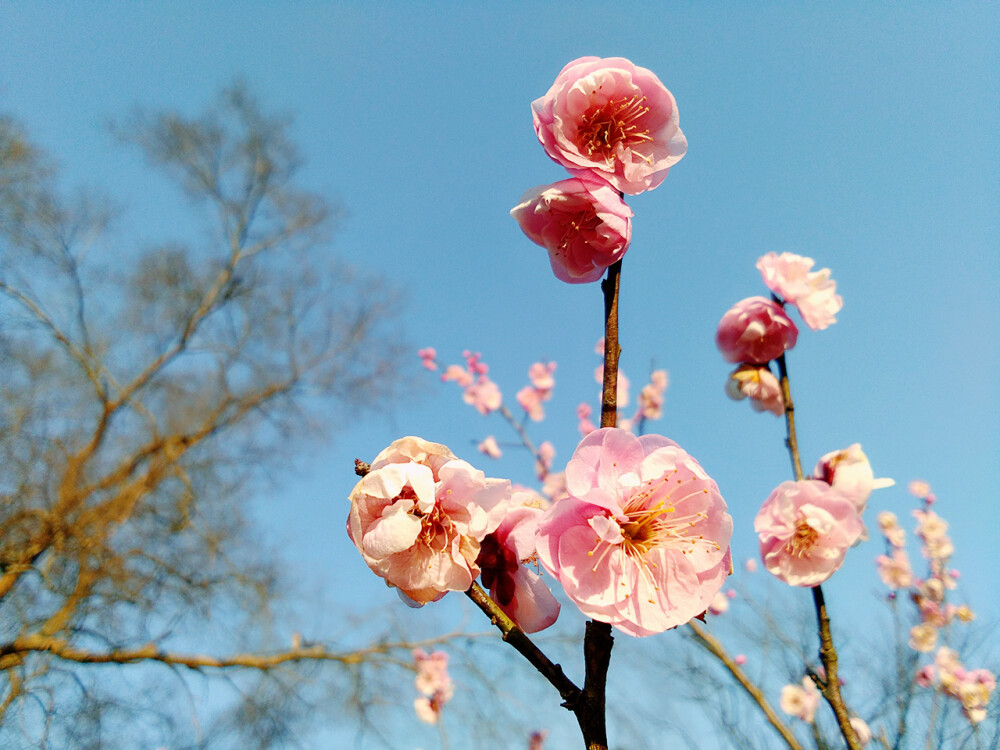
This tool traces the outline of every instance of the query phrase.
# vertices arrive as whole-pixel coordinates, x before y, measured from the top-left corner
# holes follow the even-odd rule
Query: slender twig
[[[575,709],[582,691],[566,677],[560,665],[552,662],[530,639],[524,632],[489,596],[475,581],[465,593],[490,619],[493,624],[500,630],[503,640],[508,643],[520,653],[557,689],[564,701],[564,705],[571,710]]]
[[[811,589],[817,618],[820,643],[820,656],[825,672],[824,678],[820,681],[814,674],[814,679],[835,715],[842,734],[850,750],[858,750],[862,747],[850,722],[850,716],[841,694],[837,670],[838,659],[832,636],[829,619],[821,586],[817,585]],[[794,404],[792,399],[786,361],[783,353],[776,361],[779,369],[780,383],[784,400],[787,432],[786,445],[789,451],[796,482],[804,479],[798,447],[794,418]]]
[[[719,640],[712,635],[696,621],[686,623],[700,641],[702,646],[717,658],[729,671],[741,686],[759,706],[769,722],[781,736],[791,750],[802,750],[802,747],[792,732],[773,709],[758,686],[750,679],[724,648]]]

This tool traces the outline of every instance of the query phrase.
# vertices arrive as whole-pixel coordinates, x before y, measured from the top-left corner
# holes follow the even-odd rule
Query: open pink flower
[[[542,566],[561,583],[568,595],[587,616],[609,623],[633,636],[651,635],[682,624],[705,611],[730,571],[729,543],[733,524],[717,486],[695,459],[669,439],[656,435],[635,436],[619,428],[602,428],[583,438],[566,469],[568,496],[554,502],[538,526],[537,551]]]
[[[498,529],[483,540],[478,561],[481,571],[483,585],[489,588],[490,596],[510,618],[526,632],[533,633],[549,627],[558,617],[560,605],[538,574],[527,566],[535,560],[535,538],[538,522],[544,513],[541,508],[521,505],[510,509]],[[531,493],[515,492],[511,502],[515,504]]]
[[[812,679],[807,676],[802,679],[801,685],[787,685],[782,688],[781,696],[779,705],[784,712],[797,717],[806,722],[810,723],[814,721],[815,713],[819,705],[821,695]]]
[[[779,305],[763,297],[758,296],[742,300],[725,313],[720,322],[716,334],[716,345],[727,361],[735,363],[748,363],[762,365],[780,356],[795,345],[799,330]]]
[[[663,181],[671,167],[684,156],[688,144],[680,128],[675,99],[654,73],[623,58],[582,57],[566,65],[546,94],[532,103],[533,119],[537,136],[549,156],[575,174],[591,173],[610,182],[616,190],[633,195],[655,188]]]
[[[656,370],[651,374],[649,383],[642,388],[638,397],[639,415],[642,419],[661,419],[665,391],[668,385],[668,375],[666,370]]]
[[[780,579],[793,586],[816,586],[829,578],[842,565],[847,549],[862,535],[864,525],[853,501],[824,482],[813,480],[783,482],[771,493],[756,516],[754,527],[759,536],[761,557],[766,569]]]
[[[454,456],[445,446],[414,437],[406,437],[395,441],[375,458],[368,474],[359,481],[350,495],[351,508],[347,524],[348,534],[370,569],[418,605],[439,599],[449,590],[466,591],[479,573],[476,561],[482,540],[499,526],[506,512],[510,494],[509,480],[486,478],[482,472]]]
[[[726,394],[735,401],[750,397],[752,409],[759,412],[768,411],[779,417],[784,414],[784,401],[779,381],[766,366],[746,364],[739,367],[731,373],[725,387]]]
[[[549,185],[532,188],[510,212],[528,238],[548,251],[551,267],[557,278],[568,283],[586,283],[600,279],[607,268],[623,257],[630,243],[632,210],[623,202],[618,192],[605,183],[573,178]]]
[[[875,478],[870,464],[860,445],[856,443],[845,449],[826,454],[819,460],[812,473],[812,478],[824,481],[854,501],[859,513],[865,509],[870,494],[873,490],[888,487],[895,484],[894,480],[887,478]]]
[[[884,584],[892,589],[906,589],[913,584],[913,575],[908,556],[905,550],[897,548],[893,550],[891,556],[881,555],[876,558],[878,573]]]
[[[808,326],[814,330],[821,330],[836,322],[836,314],[843,306],[842,298],[836,294],[836,283],[830,278],[831,272],[826,268],[814,272],[810,271],[815,262],[812,258],[786,253],[778,254],[771,252],[758,259],[756,266],[761,272],[764,282],[772,292],[786,302],[795,306]]]

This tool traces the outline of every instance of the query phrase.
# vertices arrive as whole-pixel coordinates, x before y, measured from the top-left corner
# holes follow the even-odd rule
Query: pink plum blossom
[[[659,435],[635,436],[619,428],[601,428],[582,439],[566,469],[567,495],[553,504],[539,524],[537,551],[542,566],[562,584],[567,594],[586,616],[611,624],[629,635],[646,636],[680,625],[705,611],[730,571],[729,543],[733,523],[716,485],[697,462],[674,442]]]
[[[729,609],[729,597],[724,593],[720,591],[713,598],[707,609],[708,613],[718,616],[723,614]]]
[[[745,665],[747,661],[747,658],[745,654],[737,654],[734,659],[735,663],[739,666]]]
[[[454,364],[447,367],[441,377],[442,382],[447,382],[452,381],[464,388],[473,384],[475,380],[475,376],[460,365]]]
[[[555,383],[553,375],[556,368],[556,362],[536,362],[529,367],[529,378],[533,387],[541,391],[550,392],[554,387]]]
[[[805,257],[790,253],[777,254],[771,251],[757,260],[757,265],[768,288],[782,300],[795,306],[808,326],[814,330],[821,330],[836,322],[836,314],[844,306],[841,297],[835,293],[836,283],[830,278],[831,272],[825,268],[815,272],[810,271],[815,262],[812,258]]]
[[[828,579],[842,564],[847,550],[860,536],[864,527],[853,501],[824,482],[814,480],[784,481],[769,496],[755,518],[754,527],[759,537],[761,557],[766,570],[790,585],[813,587]]]
[[[592,408],[587,403],[580,403],[577,408],[577,416],[579,421],[578,428],[582,438],[599,428],[589,419],[592,413]]]
[[[528,238],[548,251],[551,267],[557,278],[568,283],[587,283],[600,279],[608,267],[622,259],[630,243],[632,210],[623,202],[618,192],[606,184],[593,181],[573,178],[552,184],[529,189],[510,212]]]
[[[623,58],[582,57],[565,65],[547,94],[532,103],[535,132],[547,154],[574,174],[590,173],[611,183],[617,191],[633,195],[655,188],[663,181],[671,167],[684,156],[688,144],[680,129],[676,103],[673,96],[653,73]]]
[[[492,458],[497,459],[501,458],[502,452],[494,436],[490,435],[477,445],[477,449],[482,453]]]
[[[782,689],[779,705],[784,712],[812,724],[820,701],[820,693],[812,679],[807,676],[802,679],[801,686],[792,684],[785,685]]]
[[[535,466],[536,474],[539,478],[544,480],[545,477],[550,471],[556,452],[554,445],[549,441],[545,441],[538,446]]]
[[[476,561],[482,540],[499,526],[506,512],[511,490],[509,480],[486,478],[482,472],[456,457],[445,446],[414,437],[406,437],[395,441],[375,458],[368,473],[359,481],[350,495],[351,508],[347,524],[348,534],[371,570],[417,605],[438,600],[449,590],[466,591],[479,573]]]
[[[668,375],[666,370],[656,370],[651,374],[649,383],[642,388],[638,397],[639,415],[642,419],[652,420],[661,418],[663,413],[664,394],[668,384]]]
[[[415,700],[413,705],[419,719],[430,724],[436,724],[439,719],[443,706],[453,696],[454,688],[447,671],[449,655],[439,650],[429,654],[421,649],[415,649],[412,653],[417,668],[416,687],[425,696]]]
[[[755,573],[758,569],[758,564],[756,560],[752,558],[745,561],[744,567],[746,571],[750,573]]]
[[[433,347],[428,347],[417,351],[418,356],[421,360],[422,366],[426,369],[433,371],[437,371],[438,367],[436,360],[436,351]]]
[[[813,470],[812,478],[824,481],[854,501],[859,513],[864,510],[871,492],[875,489],[879,489],[895,485],[894,480],[887,478],[875,478],[870,464],[860,445],[856,443],[845,449],[828,453],[821,458]]]
[[[926,653],[932,651],[937,643],[938,634],[938,630],[934,625],[924,622],[910,628],[910,633],[909,646],[916,651]]]
[[[730,362],[762,365],[781,356],[785,351],[794,347],[799,330],[779,305],[763,297],[757,296],[742,300],[725,313],[720,322],[716,334],[716,344],[725,359]]]
[[[535,388],[529,385],[521,389],[516,395],[516,399],[518,403],[525,411],[529,418],[535,421],[543,421],[545,413],[542,403],[542,392]]]
[[[544,513],[541,508],[520,504],[523,500],[531,498],[531,493],[515,492],[512,498],[512,507],[496,531],[483,540],[478,562],[481,569],[483,585],[489,588],[491,597],[505,613],[526,632],[531,633],[547,628],[556,621],[560,606],[540,576],[527,565],[535,560],[535,538],[538,522]]]
[[[923,499],[931,494],[931,487],[925,480],[912,480],[908,485],[908,492],[918,498]]]
[[[913,575],[908,556],[904,549],[894,549],[891,556],[881,555],[876,558],[879,576],[885,585],[892,589],[907,589],[913,582]]]
[[[915,683],[921,687],[932,687],[936,681],[936,670],[934,665],[928,664],[919,669],[915,676]]]
[[[485,415],[500,408],[502,401],[502,395],[497,385],[485,375],[481,375],[474,383],[466,387],[463,393],[463,401],[472,406],[481,414]]]
[[[905,530],[899,525],[896,515],[888,511],[881,511],[877,517],[878,524],[882,533],[890,545],[895,548],[902,548],[905,544]]]
[[[752,409],[759,412],[768,411],[777,416],[784,415],[784,401],[779,381],[766,366],[751,365],[747,364],[739,367],[731,373],[726,384],[726,394],[735,401],[750,397]]]

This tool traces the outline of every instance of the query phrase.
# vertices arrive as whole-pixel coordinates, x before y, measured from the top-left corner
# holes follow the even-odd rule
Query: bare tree
[[[298,156],[286,137],[286,121],[265,115],[241,87],[229,88],[208,112],[195,120],[178,114],[138,115],[119,133],[179,183],[205,230],[200,241],[123,251],[109,230],[109,212],[94,198],[62,198],[53,168],[13,120],[0,118],[0,675],[0,745],[60,737],[52,746],[101,747],[101,723],[117,709],[135,709],[122,695],[102,694],[91,664],[153,662],[195,669],[232,666],[263,670],[308,659],[356,663],[358,656],[315,645],[218,657],[170,651],[171,643],[196,643],[199,625],[215,614],[240,627],[267,609],[275,593],[279,568],[255,541],[245,502],[267,473],[283,467],[311,432],[388,398],[397,385],[398,348],[387,325],[395,317],[394,295],[331,256],[326,240],[335,213],[324,199],[295,186]],[[389,653],[394,644],[382,644],[368,656]]]

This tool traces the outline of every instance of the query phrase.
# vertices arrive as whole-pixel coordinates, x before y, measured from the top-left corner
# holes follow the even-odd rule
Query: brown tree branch
[[[791,750],[803,750],[792,732],[773,709],[758,686],[753,682],[726,651],[719,640],[712,635],[702,626],[694,620],[686,623],[703,646],[724,665],[741,686],[757,704],[769,722],[781,736]]]

